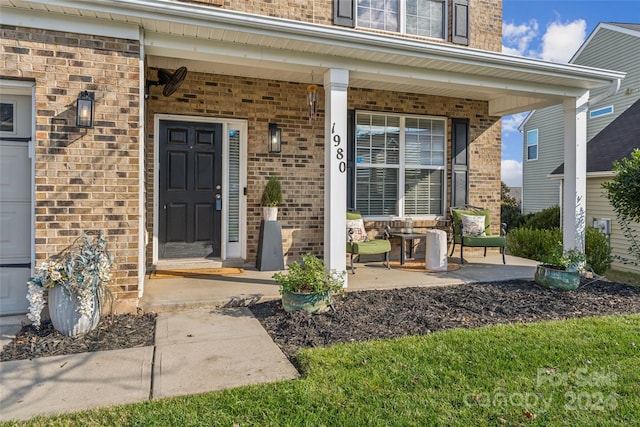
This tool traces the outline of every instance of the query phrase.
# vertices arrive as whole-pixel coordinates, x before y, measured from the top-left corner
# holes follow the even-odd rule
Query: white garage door
[[[31,221],[31,160],[29,156],[29,145],[31,137],[31,96],[5,94],[5,87],[0,85],[0,253],[0,315],[26,313],[28,305],[26,298],[26,282],[31,273],[31,254],[32,250]]]

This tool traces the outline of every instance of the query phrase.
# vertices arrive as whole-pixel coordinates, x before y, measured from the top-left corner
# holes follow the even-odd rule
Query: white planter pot
[[[276,221],[277,219],[278,207],[263,207],[263,219],[266,221]]]
[[[49,289],[48,294],[48,305],[51,321],[55,329],[64,335],[71,336],[85,334],[96,328],[100,319],[100,310],[97,298],[93,296],[93,305],[94,309],[91,316],[80,314],[77,310],[78,304],[76,296],[72,294],[67,294],[61,286],[55,286]]]

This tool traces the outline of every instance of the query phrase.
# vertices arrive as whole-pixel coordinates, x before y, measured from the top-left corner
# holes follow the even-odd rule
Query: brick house
[[[495,219],[500,211],[501,116],[563,103],[568,146],[580,147],[582,107],[591,89],[613,85],[625,76],[621,73],[501,55],[501,0],[429,0],[417,3],[410,0],[380,2],[277,0],[127,1],[1,0],[0,90],[2,94],[2,209],[3,314],[24,311],[24,281],[36,265],[65,247],[84,230],[104,229],[117,263],[112,287],[119,311],[133,310],[143,293],[145,273],[156,266],[186,259],[212,259],[221,263],[252,263],[256,258],[260,220],[260,196],[270,174],[281,177],[284,197],[280,218],[283,229],[283,251],[289,260],[309,251],[324,255],[328,267],[345,271],[345,209],[357,207],[368,221],[394,221],[410,215],[419,228],[446,216],[449,206],[466,202],[489,207]],[[76,100],[85,90],[95,98],[93,128],[76,127]],[[163,83],[182,66],[189,70],[180,87],[165,97]],[[268,138],[270,123],[281,130],[281,149],[270,151]],[[317,85],[317,115],[309,109],[308,96]],[[574,245],[580,235],[579,225],[564,243]],[[580,200],[566,204],[580,209]]]

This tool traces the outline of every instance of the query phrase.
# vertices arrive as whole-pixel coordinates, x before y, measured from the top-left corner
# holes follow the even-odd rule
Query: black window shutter
[[[452,42],[458,44],[469,45],[469,0],[453,0],[453,15]]]
[[[469,167],[468,162],[469,132],[469,119],[452,119],[452,206],[460,206],[468,204],[468,171]]]
[[[355,110],[347,110],[347,209],[355,209],[355,135]]]
[[[334,24],[337,25],[351,27],[355,27],[355,8],[356,0],[334,0]]]

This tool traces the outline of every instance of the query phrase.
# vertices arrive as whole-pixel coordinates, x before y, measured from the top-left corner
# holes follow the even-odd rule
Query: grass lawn
[[[203,425],[241,426],[255,425],[286,426],[405,426],[499,426],[504,425],[547,426],[636,426],[640,416],[640,314],[626,316],[602,317],[533,324],[503,325],[470,330],[456,329],[423,336],[345,345],[302,351],[301,358],[306,376],[302,379],[179,398],[173,398],[55,417],[33,419],[27,425],[92,425],[178,426]]]
[[[626,283],[640,288],[640,274],[635,273],[609,269],[605,272],[603,276],[612,281],[620,283]]]

